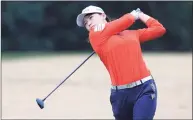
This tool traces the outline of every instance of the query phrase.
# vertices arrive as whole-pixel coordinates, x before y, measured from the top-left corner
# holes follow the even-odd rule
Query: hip
[[[126,98],[132,102],[132,101],[136,101],[141,96],[145,94],[147,95],[148,94],[153,95],[157,95],[157,87],[155,82],[154,79],[150,79],[146,81],[141,84],[134,86],[136,87],[128,88],[121,89],[117,88],[118,89],[114,88],[116,89],[111,88],[111,96],[110,94],[111,101],[119,99],[123,99]]]

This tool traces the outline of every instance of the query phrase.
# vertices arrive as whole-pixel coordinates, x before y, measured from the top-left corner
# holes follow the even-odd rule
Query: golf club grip
[[[44,98],[43,101],[47,99],[54,91],[68,79],[77,69],[78,71],[78,67],[79,69],[91,56],[96,52],[93,51],[80,65],[72,72],[70,72],[72,73],[68,75],[56,88],[51,92],[49,93],[51,94],[46,95],[48,96]]]

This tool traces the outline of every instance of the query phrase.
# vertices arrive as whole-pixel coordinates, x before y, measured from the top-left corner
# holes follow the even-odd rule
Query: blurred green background
[[[78,1],[22,1],[1,1],[1,12],[2,10],[1,19],[1,31],[2,29],[1,38],[1,49],[2,53],[13,51],[47,51],[51,52],[62,51],[88,51],[93,50],[88,42],[87,43],[88,35],[87,31],[83,28],[79,28],[76,24],[76,16],[80,13],[82,9],[89,5],[95,5],[103,8],[107,15],[108,15],[112,18],[118,18],[126,13],[130,12],[134,9],[139,8],[145,13],[159,20],[164,26],[167,30],[167,33],[162,37],[156,40],[150,41],[142,44],[142,49],[145,51],[192,51],[192,28],[193,24],[192,9],[192,2],[182,2],[157,1],[153,2],[153,1],[148,2],[144,1]],[[128,29],[137,29],[141,28],[146,27],[142,22],[138,21]]]

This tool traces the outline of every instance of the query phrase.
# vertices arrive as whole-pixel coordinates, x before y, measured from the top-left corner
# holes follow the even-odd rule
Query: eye
[[[90,19],[94,18],[93,17],[92,14],[89,18]]]

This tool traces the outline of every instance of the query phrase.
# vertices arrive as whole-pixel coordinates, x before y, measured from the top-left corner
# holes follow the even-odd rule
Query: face
[[[89,30],[93,27],[98,24],[101,24],[106,22],[106,15],[104,14],[92,13],[94,14],[89,14],[84,17],[84,24],[87,30]]]

